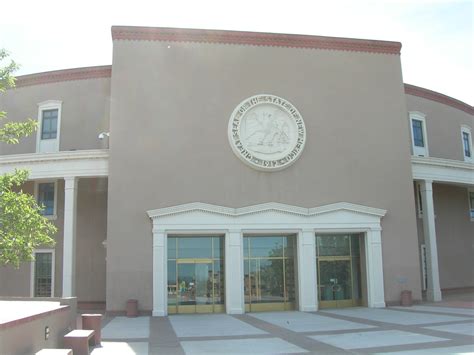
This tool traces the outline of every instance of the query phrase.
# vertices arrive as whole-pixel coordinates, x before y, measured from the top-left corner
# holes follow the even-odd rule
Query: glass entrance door
[[[224,312],[224,277],[223,242],[222,237],[168,237],[168,313],[203,313]]]
[[[214,312],[214,295],[215,289],[213,279],[213,267],[212,260],[201,259],[199,260],[188,260],[178,261],[177,267],[178,271],[178,292],[177,313],[210,313]]]
[[[359,235],[325,235],[317,237],[318,280],[319,290],[319,308],[334,308],[356,306],[361,304],[360,268]]]
[[[246,312],[265,311],[274,311],[291,310],[295,308],[295,284],[294,249],[295,238],[286,236],[244,236],[244,282],[245,304]]]

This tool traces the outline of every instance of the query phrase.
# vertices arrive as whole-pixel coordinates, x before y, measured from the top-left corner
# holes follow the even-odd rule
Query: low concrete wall
[[[76,320],[77,298],[45,298],[41,299],[35,298],[0,298],[3,301],[10,301],[12,307],[21,307],[20,304],[15,305],[15,302],[21,301],[25,302],[44,301],[60,302],[60,305],[51,310],[39,311],[26,316],[0,323],[0,354],[19,355],[28,354],[32,354],[44,348],[61,348],[63,344],[63,336],[71,330],[76,328]],[[49,327],[49,338],[45,338],[46,327]]]

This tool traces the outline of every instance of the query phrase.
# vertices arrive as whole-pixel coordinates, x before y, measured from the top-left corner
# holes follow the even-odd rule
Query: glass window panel
[[[356,234],[351,236],[351,252],[352,256],[359,256],[360,254],[360,235]]]
[[[474,218],[474,192],[469,192],[470,199],[469,197],[470,203],[470,214],[471,218]]]
[[[284,289],[283,266],[283,259],[257,259],[259,262],[256,267],[259,289],[259,293],[255,300],[257,302],[267,303],[278,302],[284,302]]]
[[[318,256],[350,256],[350,248],[349,244],[350,240],[350,236],[346,235],[327,235],[323,236],[317,236],[317,240]]]
[[[213,263],[195,263],[195,294],[196,304],[199,305],[213,304]]]
[[[291,302],[295,301],[296,297],[295,292],[295,269],[294,260],[293,258],[289,258],[284,260],[285,264],[285,297],[286,301],[290,301]]]
[[[196,291],[195,268],[195,263],[190,263],[188,264],[178,264],[178,305],[196,305]]]
[[[418,147],[424,147],[423,127],[423,122],[419,120],[413,119],[412,121],[413,129],[413,133],[414,145]]]
[[[248,237],[250,240],[250,257],[279,257],[283,256],[283,249],[284,237],[278,236],[274,236],[272,237]]]
[[[174,237],[168,237],[167,244],[167,249],[168,259],[176,259],[176,238]]]
[[[177,299],[177,287],[176,266],[176,261],[174,260],[169,260],[168,263],[167,267],[168,271],[168,305],[172,305],[172,306],[176,305]]]
[[[212,237],[178,237],[178,258],[212,258]]]
[[[223,257],[224,253],[224,242],[223,237],[213,237],[213,258],[215,259],[219,259]]]
[[[58,111],[59,110],[56,109],[52,110],[45,110],[42,112],[41,139],[55,139],[57,136],[57,125]]]
[[[214,303],[217,304],[224,304],[225,296],[224,272],[224,262],[222,259],[218,261],[214,261],[214,273],[213,277],[214,287]]]
[[[463,136],[463,137],[464,155],[467,157],[471,157],[471,153],[470,144],[469,133],[465,132],[462,132]]]
[[[54,214],[54,191],[55,193],[54,183],[40,183],[42,184],[38,184],[38,204],[44,206],[44,210],[42,212],[43,215],[49,216]]]
[[[243,240],[243,246],[244,254],[244,258],[246,258],[250,256],[249,254],[250,238],[248,237],[244,237]]]
[[[52,253],[48,252],[46,253],[35,253],[35,268],[34,291],[34,297],[50,297],[52,293]]]

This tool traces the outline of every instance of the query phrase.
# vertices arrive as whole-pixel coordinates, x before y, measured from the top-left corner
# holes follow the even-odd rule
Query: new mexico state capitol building
[[[378,307],[399,303],[401,291],[412,290],[414,300],[441,300],[441,290],[474,286],[472,267],[474,227],[473,107],[450,97],[402,82],[399,42],[278,34],[160,28],[112,27],[113,65],[73,69],[20,76],[16,88],[0,96],[0,106],[13,121],[37,116],[40,130],[15,146],[0,145],[0,173],[19,168],[30,169],[30,181],[23,187],[45,205],[44,213],[59,228],[54,249],[37,249],[35,263],[25,263],[18,269],[0,268],[0,290],[2,296],[77,296],[81,307],[103,307],[111,313],[125,311],[127,299],[138,299],[139,309],[159,317],[173,313],[226,312],[232,314],[270,310],[314,311],[320,308],[357,306]]]

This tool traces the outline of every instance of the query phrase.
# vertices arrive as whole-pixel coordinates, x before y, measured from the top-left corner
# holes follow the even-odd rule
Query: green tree
[[[51,222],[41,214],[44,206],[39,206],[31,195],[24,193],[21,188],[28,178],[28,171],[16,169],[14,173],[0,175],[0,264],[18,267],[21,262],[33,260],[33,250],[40,246],[53,246],[55,243],[52,237],[57,230]],[[0,129],[0,142],[8,144],[17,144],[21,138],[29,135],[37,129],[37,122],[28,118],[25,122],[7,122]],[[4,49],[0,49],[0,94],[15,86],[15,78],[12,73],[19,68],[13,60],[5,64],[8,59],[8,54]],[[0,111],[0,120],[5,120],[6,112]]]

